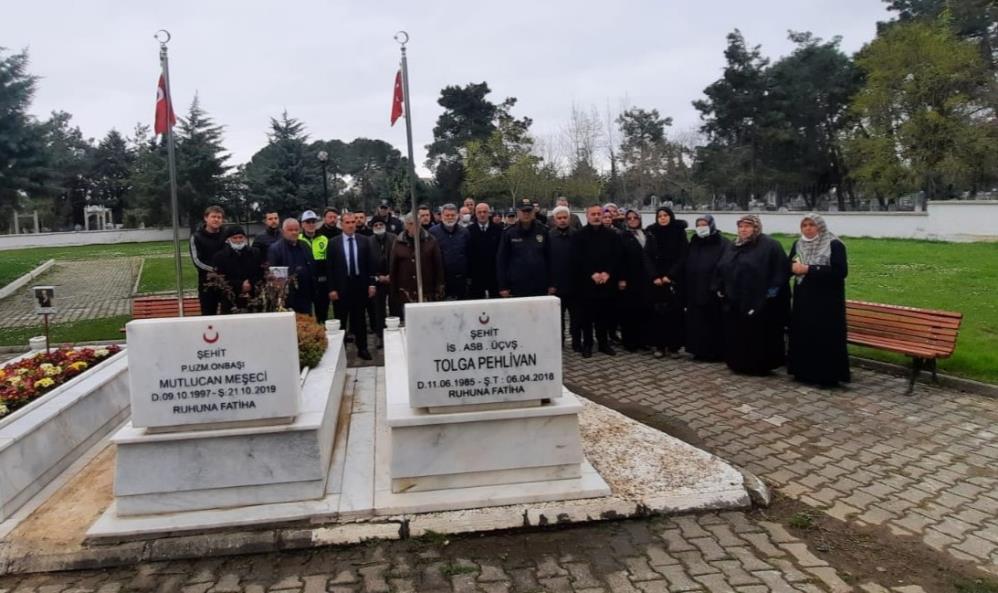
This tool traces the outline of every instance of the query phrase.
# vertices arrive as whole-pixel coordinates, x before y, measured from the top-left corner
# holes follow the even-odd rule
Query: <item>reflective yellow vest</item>
[[[325,261],[327,257],[327,252],[329,240],[326,236],[317,233],[311,240],[302,233],[299,237],[300,241],[305,242],[311,249],[314,261]]]

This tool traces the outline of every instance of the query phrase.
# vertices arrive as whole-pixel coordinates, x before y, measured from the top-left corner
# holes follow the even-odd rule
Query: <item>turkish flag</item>
[[[176,123],[176,118],[172,108],[172,101],[168,95],[166,87],[165,77],[161,74],[158,82],[155,115],[154,133],[158,135],[167,133],[168,129],[173,127]]]
[[[396,75],[394,89],[394,93],[391,114],[391,124],[393,127],[395,123],[403,114],[403,95],[401,70],[399,70]]]

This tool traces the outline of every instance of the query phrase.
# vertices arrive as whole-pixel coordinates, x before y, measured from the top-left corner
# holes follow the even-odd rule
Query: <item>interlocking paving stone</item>
[[[142,258],[136,257],[121,257],[109,260],[59,261],[34,284],[55,285],[57,314],[50,319],[50,323],[60,323],[130,314],[130,295]],[[34,311],[35,302],[30,286],[17,293],[0,301],[0,327],[10,328],[40,325],[40,318]]]
[[[686,425],[707,449],[752,472],[787,495],[838,519],[864,525],[884,525],[896,534],[916,535],[927,545],[961,560],[972,556],[978,567],[993,572],[998,571],[991,545],[998,543],[977,532],[998,524],[998,430],[998,400],[951,389],[919,384],[913,397],[904,396],[905,378],[854,367],[852,384],[831,391],[795,383],[781,370],[764,377],[735,376],[723,364],[694,362],[686,359],[657,359],[641,353],[586,359],[565,351],[565,382],[609,405],[627,405],[627,414],[636,408],[664,426]],[[755,536],[746,538],[756,549],[777,543]],[[778,426],[764,420],[782,418]],[[619,377],[641,378],[640,384]],[[686,539],[698,536],[683,532]]]

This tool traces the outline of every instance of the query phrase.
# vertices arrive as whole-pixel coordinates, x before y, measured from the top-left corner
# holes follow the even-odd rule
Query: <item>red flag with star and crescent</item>
[[[391,114],[391,124],[393,127],[395,123],[403,114],[403,100],[402,77],[401,70],[399,70],[396,75],[395,80],[393,100]]]
[[[157,91],[155,115],[154,133],[158,135],[164,134],[176,124],[176,118],[172,108],[172,101],[169,99],[166,87],[165,77],[161,74],[158,84]]]

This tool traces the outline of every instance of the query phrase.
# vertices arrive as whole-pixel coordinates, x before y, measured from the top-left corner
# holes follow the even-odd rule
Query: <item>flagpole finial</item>
[[[399,31],[394,35],[394,39],[404,48],[409,40],[409,34],[405,31]]]
[[[171,34],[166,29],[162,29],[157,31],[154,37],[162,46],[166,46],[172,38]]]

